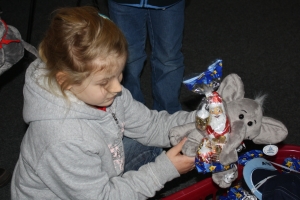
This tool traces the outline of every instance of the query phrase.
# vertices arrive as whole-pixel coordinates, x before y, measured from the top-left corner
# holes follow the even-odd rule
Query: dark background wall
[[[234,72],[242,78],[245,86],[246,97],[252,98],[259,93],[267,93],[268,97],[265,103],[265,115],[282,121],[290,132],[284,143],[300,145],[299,122],[299,108],[300,86],[299,82],[300,22],[300,1],[296,0],[287,1],[283,0],[274,1],[232,0],[228,1],[206,0],[186,0],[186,16],[183,49],[186,67],[185,74],[204,71],[211,62],[218,58],[223,59],[224,76]],[[0,166],[12,172],[18,157],[20,144],[26,129],[26,125],[23,121],[22,116],[23,97],[22,92],[25,70],[32,58],[24,58],[11,69],[0,77]],[[76,6],[77,0],[66,0],[36,1],[31,38],[28,37],[28,23],[31,0],[1,0],[0,5],[3,11],[1,18],[19,30],[23,38],[37,47],[49,23],[50,14],[54,9],[64,6]],[[141,81],[146,100],[146,105],[152,107],[150,80],[151,69],[147,61]],[[184,109],[191,110],[195,108],[201,97],[193,94],[182,87],[180,100],[183,104]],[[194,179],[189,177],[185,179],[177,179],[170,183],[164,192],[168,194],[190,184],[190,179]],[[10,199],[9,190],[9,184],[0,190],[0,199]],[[105,0],[98,0],[101,13],[108,14]],[[80,5],[92,5],[92,1],[84,0]]]

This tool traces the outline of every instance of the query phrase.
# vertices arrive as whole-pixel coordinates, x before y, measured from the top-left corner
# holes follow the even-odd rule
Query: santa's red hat
[[[214,107],[222,105],[222,99],[220,95],[216,92],[214,92],[216,91],[212,92],[212,96],[209,97],[209,107]]]

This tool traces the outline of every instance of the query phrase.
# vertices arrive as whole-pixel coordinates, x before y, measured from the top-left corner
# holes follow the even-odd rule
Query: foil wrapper
[[[204,97],[201,101],[197,109],[195,122],[196,127],[202,135],[203,139],[199,145],[195,161],[198,172],[206,173],[207,172],[217,172],[229,169],[232,167],[231,165],[227,166],[223,166],[219,161],[219,156],[222,151],[223,147],[227,141],[228,134],[230,131],[230,122],[225,109],[222,98],[216,91],[220,85],[221,80],[222,76],[222,60],[217,60],[209,66],[206,71],[198,74],[195,73],[186,77],[183,82],[186,87],[191,91],[200,95],[204,95]]]

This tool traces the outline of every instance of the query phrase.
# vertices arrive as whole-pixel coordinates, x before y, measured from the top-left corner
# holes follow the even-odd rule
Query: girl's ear
[[[56,74],[56,79],[57,83],[61,86],[65,81],[67,78],[67,74],[64,72],[61,71]],[[66,88],[68,90],[72,88],[72,85],[71,85]]]

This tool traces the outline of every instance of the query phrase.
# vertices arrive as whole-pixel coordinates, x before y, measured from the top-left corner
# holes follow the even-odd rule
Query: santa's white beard
[[[216,115],[212,114],[211,117],[210,125],[213,130],[218,133],[222,133],[224,131],[226,123],[226,118],[225,114],[220,114],[219,117],[216,117]]]

